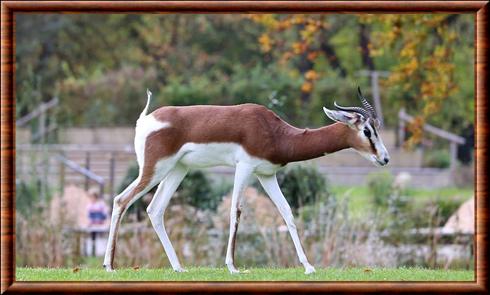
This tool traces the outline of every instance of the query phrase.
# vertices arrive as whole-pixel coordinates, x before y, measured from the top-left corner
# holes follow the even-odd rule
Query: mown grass
[[[317,269],[316,273],[309,275],[305,275],[302,268],[252,268],[243,273],[231,275],[226,268],[193,267],[184,273],[177,273],[168,268],[163,269],[131,268],[118,269],[115,273],[107,273],[103,269],[83,268],[68,269],[64,268],[16,268],[16,280],[21,281],[474,281],[474,271],[460,270],[446,270],[415,268],[347,268],[343,269],[333,268]]]

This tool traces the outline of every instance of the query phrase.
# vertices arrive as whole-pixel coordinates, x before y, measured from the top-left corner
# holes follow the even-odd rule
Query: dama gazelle
[[[364,107],[342,107],[334,103],[337,110],[323,109],[327,116],[337,123],[317,129],[302,129],[296,128],[283,121],[273,112],[262,106],[254,104],[245,104],[233,106],[209,106],[162,107],[147,115],[152,92],[147,91],[148,98],[147,103],[136,124],[135,150],[139,167],[139,177],[114,199],[110,230],[104,264],[107,271],[112,271],[115,251],[117,232],[122,218],[128,207],[158,184],[157,191],[147,209],[151,222],[175,271],[184,271],[166,232],[163,216],[171,198],[189,169],[223,165],[236,167],[232,196],[228,243],[225,263],[231,273],[239,273],[234,264],[235,239],[241,212],[241,194],[247,180],[251,175],[255,175],[280,212],[288,228],[300,261],[303,265],[307,274],[315,271],[314,267],[309,263],[301,245],[291,210],[278,185],[275,173],[288,163],[315,158],[347,148],[353,148],[376,165],[386,165],[389,160],[388,153],[379,135],[379,123],[374,110],[358,90],[358,95]]]

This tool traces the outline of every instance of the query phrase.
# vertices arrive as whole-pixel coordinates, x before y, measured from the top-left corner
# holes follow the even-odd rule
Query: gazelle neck
[[[305,129],[301,132],[285,137],[283,143],[283,149],[285,153],[285,157],[288,162],[293,162],[307,160],[319,157],[329,153],[333,153],[337,151],[351,147],[352,136],[354,135],[353,131],[347,126],[341,123],[336,123],[317,129]]]

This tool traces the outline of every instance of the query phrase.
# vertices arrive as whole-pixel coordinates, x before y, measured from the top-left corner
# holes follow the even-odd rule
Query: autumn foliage
[[[427,122],[456,133],[473,124],[473,95],[473,15],[429,14],[370,15],[292,14],[249,14],[241,15],[21,15],[16,20],[16,74],[17,116],[25,115],[41,102],[58,95],[61,103],[57,121],[60,126],[100,126],[133,125],[137,115],[134,109],[141,109],[145,99],[145,89],[150,87],[155,95],[154,104],[164,105],[260,103],[270,108],[292,124],[311,127],[326,125],[327,119],[321,111],[322,106],[332,106],[334,100],[344,105],[360,104],[354,91],[359,84],[368,98],[372,98],[370,79],[360,74],[363,70],[388,72],[389,76],[381,78],[381,100],[386,127],[397,126],[397,113],[402,107],[417,118],[409,127],[412,145],[420,140],[422,123]]]
[[[422,136],[422,126],[428,118],[440,111],[442,106],[459,88],[454,73],[456,69],[454,60],[456,47],[458,46],[457,33],[458,26],[453,24],[458,20],[456,15],[400,15],[360,15],[357,21],[360,26],[369,26],[369,41],[363,49],[362,41],[355,50],[368,54],[367,60],[381,60],[387,55],[396,56],[396,61],[387,69],[390,73],[388,78],[382,82],[382,86],[386,89],[405,94],[401,106],[416,114],[415,121],[407,127],[412,135],[407,145],[412,145],[419,142]],[[302,95],[308,97],[320,76],[333,74],[329,71],[315,71],[315,64],[321,56],[329,62],[331,67],[340,71],[344,71],[328,39],[339,26],[333,23],[337,19],[321,15],[260,15],[248,16],[255,22],[264,26],[266,31],[258,40],[261,50],[266,53],[273,53],[280,64],[293,63],[303,77],[301,88]],[[368,61],[364,66],[369,69]]]

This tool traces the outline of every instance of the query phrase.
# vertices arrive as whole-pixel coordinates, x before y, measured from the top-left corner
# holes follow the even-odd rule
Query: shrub
[[[16,180],[16,191],[15,202],[17,212],[21,214],[25,217],[27,217],[33,214],[38,213],[42,210],[51,199],[53,197],[54,189],[53,187],[48,186],[46,182],[38,176],[35,176],[28,179],[20,180]]]
[[[320,200],[325,201],[331,194],[328,182],[325,177],[314,168],[309,167],[295,166],[293,168],[281,171],[277,175],[278,182],[284,195],[292,209],[295,211],[304,206],[315,203]],[[263,194],[264,192],[262,188],[256,181],[254,185],[259,188]]]
[[[470,164],[472,165],[459,165],[454,169],[453,169],[451,177],[453,181],[453,185],[457,187],[466,187],[473,188],[475,183],[475,174],[474,163]]]
[[[436,151],[432,151],[428,152],[425,156],[424,163],[425,166],[435,168],[449,168],[451,161],[449,153],[445,150],[434,150]]]
[[[210,210],[215,211],[217,208],[224,194],[219,190],[213,190],[209,180],[207,178],[202,171],[197,170],[189,172],[177,190],[179,197],[183,203],[204,210]]]
[[[208,104],[221,94],[221,85],[212,81],[210,78],[204,76],[200,77],[192,77],[187,81],[177,78],[170,78],[166,86],[162,89],[159,104],[179,106],[198,104]],[[166,101],[160,102],[163,98]]]
[[[386,171],[380,173],[373,173],[368,176],[368,188],[371,195],[373,199],[374,204],[378,207],[385,207],[389,206],[388,201],[390,197],[393,193],[393,186],[394,178],[390,172]]]
[[[138,165],[130,165],[126,172],[126,174],[120,184],[117,191],[120,192],[121,192],[131,184],[138,176],[139,170]]]
[[[38,204],[40,201],[39,192],[40,190],[39,186],[41,185],[37,182],[31,181],[32,182],[21,181],[17,181],[16,184],[16,211],[24,216],[29,216],[32,212],[33,208],[33,204]]]
[[[449,198],[442,198],[438,197],[436,200],[436,203],[439,221],[439,226],[443,226],[448,220],[451,216],[460,206],[463,202],[461,199],[453,197]]]
[[[15,231],[16,238],[15,249],[15,262],[17,266],[40,267],[58,267],[63,266],[76,265],[80,257],[80,252],[74,251],[76,245],[79,245],[80,241],[67,229],[76,227],[74,220],[66,212],[66,206],[59,206],[57,209],[58,218],[53,218],[53,210],[51,204],[55,197],[55,188],[51,187],[40,179],[36,177],[32,177],[16,183],[16,202]]]

